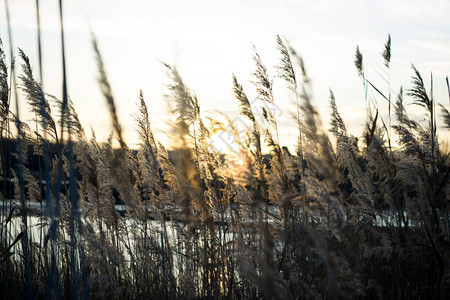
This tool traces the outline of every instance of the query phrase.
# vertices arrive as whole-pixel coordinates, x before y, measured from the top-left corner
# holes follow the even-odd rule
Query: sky
[[[126,139],[131,148],[138,144],[133,117],[138,111],[139,90],[142,89],[149,108],[152,126],[158,139],[166,144],[174,117],[170,115],[166,97],[168,80],[161,61],[176,65],[185,82],[197,95],[204,114],[226,113],[233,121],[237,117],[238,103],[233,97],[231,77],[235,74],[250,99],[256,98],[257,94],[251,82],[254,69],[252,58],[252,44],[256,47],[271,76],[275,75],[280,56],[276,49],[276,35],[283,37],[303,58],[312,82],[314,103],[321,113],[324,125],[328,127],[328,104],[330,87],[334,92],[338,107],[350,131],[357,136],[361,135],[365,120],[365,105],[363,87],[354,65],[354,55],[357,44],[363,54],[368,77],[385,93],[391,92],[393,100],[402,85],[405,90],[411,87],[412,62],[422,74],[429,89],[432,71],[434,97],[448,108],[449,102],[445,78],[450,72],[450,2],[442,0],[356,1],[298,1],[235,0],[221,1],[201,0],[185,1],[163,0],[63,0],[69,96],[74,103],[82,123],[89,133],[91,127],[100,141],[105,140],[112,130],[108,110],[97,83],[97,69],[91,42],[90,27],[96,35],[112,88]],[[62,98],[61,59],[58,0],[41,0],[44,88],[46,92]],[[38,70],[35,0],[9,0],[14,48],[19,47],[30,57],[37,79]],[[296,142],[297,132],[291,114],[296,111],[295,100],[281,80],[274,78],[274,87],[281,144],[290,145]],[[6,49],[9,47],[4,0],[0,0],[0,36]],[[390,73],[383,66],[382,53],[388,34],[392,36],[392,54]],[[418,120],[424,119],[423,112],[412,106],[407,107]],[[386,118],[387,108],[382,99],[371,92],[378,100],[381,112]],[[27,107],[23,104],[23,118],[33,118],[26,114]],[[448,140],[446,130],[441,130],[444,142]],[[380,74],[390,79],[390,84],[383,81]]]

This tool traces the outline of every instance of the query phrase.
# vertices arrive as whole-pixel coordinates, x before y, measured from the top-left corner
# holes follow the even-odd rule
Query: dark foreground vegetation
[[[184,83],[175,67],[166,65],[171,82],[168,88],[176,119],[173,129],[175,155],[170,160],[167,149],[153,137],[142,91],[139,98],[139,111],[135,118],[141,144],[137,152],[131,151],[124,141],[112,94],[95,39],[93,43],[98,62],[100,86],[110,110],[114,135],[101,145],[93,138],[88,141],[72,104],[64,91],[62,100],[47,95],[33,73],[27,57],[22,51],[14,64],[19,79],[15,86],[15,73],[6,64],[4,50],[0,47],[0,131],[2,191],[0,234],[0,292],[3,299],[122,299],[179,298],[264,299],[368,298],[373,299],[446,298],[450,291],[449,152],[442,147],[437,136],[437,127],[450,127],[450,113],[442,107],[444,118],[438,120],[431,85],[429,93],[418,71],[413,67],[412,86],[394,97],[377,89],[365,75],[363,57],[357,48],[355,64],[366,94],[367,124],[360,140],[348,133],[331,92],[331,135],[324,131],[310,97],[311,86],[301,57],[278,37],[277,44],[281,57],[277,76],[285,81],[297,102],[296,118],[298,133],[296,152],[291,154],[279,143],[272,88],[272,80],[255,48],[253,59],[255,63],[254,82],[260,101],[270,104],[262,113],[264,120],[257,120],[243,88],[234,76],[232,81],[235,97],[248,128],[241,134],[233,125],[210,119],[205,121],[195,95]],[[241,164],[231,167],[227,155],[218,154],[211,145],[211,136],[221,130],[235,134]],[[9,108],[15,94],[26,100],[36,117],[35,123],[27,125]],[[427,122],[421,123],[409,118],[405,108],[406,101],[422,107]],[[382,56],[385,68],[389,70],[391,46],[389,37]],[[388,102],[388,114],[379,111],[376,99]],[[117,198],[126,206],[126,214],[120,214],[116,211]],[[28,199],[39,204],[40,209],[30,208]],[[112,139],[119,141],[120,149],[113,150]],[[374,92],[377,97],[369,97],[368,91]]]

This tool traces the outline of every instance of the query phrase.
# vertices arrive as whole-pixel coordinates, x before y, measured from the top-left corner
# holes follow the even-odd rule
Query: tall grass
[[[357,48],[355,62],[358,74],[362,79],[367,110],[367,119],[362,141],[350,134],[338,108],[338,100],[330,90],[330,129],[327,133],[313,104],[311,83],[301,56],[277,35],[276,45],[281,58],[276,77],[284,80],[296,99],[295,117],[298,133],[298,149],[293,155],[280,143],[274,103],[279,100],[273,92],[273,80],[254,46],[254,86],[259,100],[270,104],[272,108],[255,111],[238,79],[233,75],[231,85],[240,114],[250,125],[242,134],[233,126],[203,115],[196,95],[185,83],[175,66],[164,64],[171,83],[166,87],[176,120],[172,134],[176,141],[169,150],[157,141],[152,131],[149,108],[142,91],[135,96],[139,107],[134,118],[141,143],[137,151],[128,148],[122,136],[122,129],[98,43],[92,38],[99,72],[98,80],[109,110],[114,134],[104,143],[98,143],[94,135],[88,141],[68,93],[68,81],[64,76],[62,100],[46,94],[42,83],[35,79],[28,56],[19,50],[21,66],[20,84],[15,83],[14,67],[6,65],[6,55],[0,42],[0,117],[2,196],[0,256],[1,292],[5,298],[138,299],[163,298],[265,299],[328,298],[445,298],[450,292],[450,277],[448,180],[450,171],[449,153],[440,146],[437,131],[438,124],[433,93],[428,93],[419,71],[413,65],[412,86],[406,89],[407,101],[401,88],[394,104],[389,93],[385,94],[366,77],[362,52]],[[244,164],[232,173],[228,155],[216,151],[211,145],[213,134],[228,127],[240,142],[238,152]],[[23,97],[35,115],[36,131],[20,120],[20,114],[9,111],[11,95]],[[429,122],[424,126],[408,117],[406,101],[422,106]],[[367,98],[371,88],[382,101],[388,101],[388,123],[383,120],[375,98]],[[391,56],[390,35],[382,54],[383,63],[389,69]],[[444,125],[448,127],[449,111],[442,105]],[[10,122],[18,124],[16,136],[10,129]],[[119,141],[120,149],[113,149],[114,138]],[[63,19],[61,13],[61,37],[64,41]],[[391,123],[391,105],[396,119]],[[390,143],[395,136],[398,148]]]

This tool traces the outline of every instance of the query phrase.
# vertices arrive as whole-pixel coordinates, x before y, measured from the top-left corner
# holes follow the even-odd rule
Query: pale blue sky
[[[354,1],[201,1],[89,0],[64,0],[68,67],[69,93],[86,128],[93,127],[99,139],[103,139],[110,133],[110,124],[106,106],[96,83],[96,67],[89,34],[89,23],[96,34],[113,89],[127,139],[132,146],[136,141],[132,114],[136,113],[139,89],[143,90],[151,112],[152,123],[159,139],[164,140],[165,122],[170,122],[164,97],[166,77],[158,59],[177,65],[186,82],[197,94],[203,111],[219,110],[234,116],[238,106],[232,95],[231,75],[234,71],[251,99],[257,95],[250,82],[253,69],[251,45],[255,43],[272,76],[276,73],[272,67],[278,62],[275,39],[276,34],[286,37],[304,58],[312,80],[315,102],[321,111],[324,123],[328,124],[328,91],[331,86],[335,94],[338,105],[346,122],[354,134],[361,134],[365,113],[363,90],[353,63],[357,43],[369,63],[369,78],[380,83],[380,88],[387,92],[388,86],[379,81],[376,72],[383,63],[381,55],[388,33],[392,35],[391,91],[394,96],[402,84],[405,89],[410,87],[411,63],[415,64],[429,83],[429,73],[433,71],[436,95],[439,102],[448,105],[445,78],[450,72],[450,1]],[[42,4],[44,81],[46,92],[61,96],[61,65],[58,23],[58,1],[44,0]],[[14,43],[28,54],[34,64],[37,76],[37,54],[34,0],[10,0]],[[297,134],[289,114],[294,111],[293,98],[288,96],[283,83],[275,80],[276,102],[282,111],[279,121],[283,144],[293,144]],[[0,36],[7,47],[6,20],[3,2],[0,8]]]

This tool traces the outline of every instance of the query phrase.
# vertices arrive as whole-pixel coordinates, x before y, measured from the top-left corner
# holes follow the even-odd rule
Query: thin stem
[[[18,170],[17,174],[20,192],[20,197],[22,217],[24,235],[22,239],[22,246],[24,255],[25,267],[25,275],[26,295],[27,299],[32,300],[31,274],[29,253],[28,236],[28,229],[24,187],[25,184],[23,176],[23,167],[22,125],[20,121],[20,114],[19,101],[16,82],[15,70],[13,66],[14,55],[13,50],[13,44],[9,9],[8,0],[5,0],[5,7],[7,22],[10,53],[12,74],[12,82],[14,91],[16,110],[16,125],[18,134],[17,141],[18,163]]]

